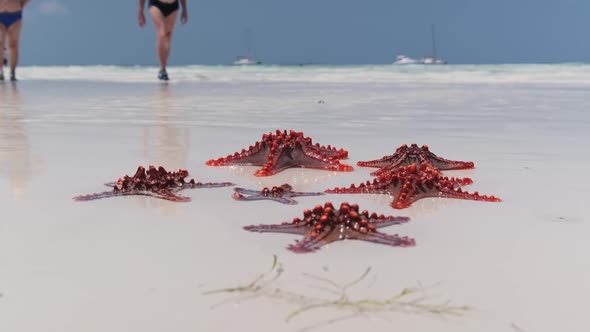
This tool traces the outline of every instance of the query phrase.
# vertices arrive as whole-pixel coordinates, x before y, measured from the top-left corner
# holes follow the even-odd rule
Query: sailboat
[[[243,66],[254,65],[258,65],[262,64],[262,63],[250,55],[239,55],[241,56],[237,56],[233,62],[233,65]],[[246,29],[244,33],[245,34],[246,46],[248,54],[252,54],[253,53],[252,48],[252,42],[251,31],[250,29]]]
[[[425,64],[429,65],[434,64],[446,64],[448,63],[444,60],[439,58],[437,58],[436,49],[435,28],[434,24],[432,24],[431,27],[432,49],[432,53],[431,55],[423,56],[421,60],[420,61],[421,64]]]
[[[262,63],[259,61],[254,59],[254,58],[247,56],[237,56],[233,62],[233,65],[239,65],[243,66],[248,65],[259,65]]]
[[[415,59],[408,56],[402,54],[398,54],[393,64],[398,65],[402,65],[423,64],[427,65],[438,64],[448,64],[444,59],[437,58],[436,45],[435,32],[435,28],[434,23],[431,27],[432,49],[432,54],[430,55],[424,56],[420,59]]]
[[[403,54],[399,54],[396,57],[396,61],[395,59],[394,64],[399,65],[407,65],[416,64],[420,63],[420,61],[404,55]]]

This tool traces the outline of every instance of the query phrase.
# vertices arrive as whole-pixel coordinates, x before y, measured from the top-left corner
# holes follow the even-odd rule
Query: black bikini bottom
[[[179,9],[179,1],[177,0],[175,2],[171,3],[165,3],[158,0],[149,0],[149,6],[154,6],[159,9],[162,13],[164,17],[168,16]]]

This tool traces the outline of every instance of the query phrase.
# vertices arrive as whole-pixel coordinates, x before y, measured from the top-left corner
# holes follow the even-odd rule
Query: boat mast
[[[248,27],[244,29],[244,40],[246,48],[246,54],[244,54],[248,57],[252,57],[252,46],[251,29]]]
[[[434,59],[437,59],[436,49],[435,32],[435,25],[433,24],[431,24],[431,29],[432,47],[432,55]]]

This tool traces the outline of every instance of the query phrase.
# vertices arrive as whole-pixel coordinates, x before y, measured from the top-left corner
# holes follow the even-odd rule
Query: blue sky
[[[185,26],[178,26],[174,38],[170,65],[201,64],[228,64],[236,56],[247,52],[246,31],[251,31],[253,49],[256,56],[265,63],[285,64],[302,63],[339,64],[372,64],[391,63],[396,52],[418,57],[430,53],[430,24],[436,23],[438,54],[451,63],[523,63],[590,62],[590,0],[356,0],[189,0],[189,23]],[[155,38],[151,22],[142,30],[137,25],[137,0],[32,0],[25,13],[25,24],[21,41],[21,65],[109,64],[118,65],[156,65]]]

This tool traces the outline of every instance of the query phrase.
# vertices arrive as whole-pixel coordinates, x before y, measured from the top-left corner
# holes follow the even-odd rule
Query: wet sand
[[[316,327],[322,331],[351,331],[363,328],[373,331],[587,331],[590,325],[585,305],[590,294],[589,234],[587,189],[590,160],[585,150],[590,141],[587,84],[576,80],[571,84],[512,80],[440,82],[421,76],[403,82],[317,81],[315,74],[301,72],[296,81],[220,80],[208,73],[208,80],[180,81],[165,86],[152,82],[47,81],[30,78],[17,84],[0,84],[0,301],[0,331],[34,331],[224,331],[235,330],[294,331],[351,313],[345,310],[326,309],[308,312],[285,324],[285,317],[298,306],[276,299],[259,298],[210,307],[232,295],[202,296],[203,291],[246,283],[268,268],[275,253],[286,270],[276,286],[310,295],[319,295],[318,285],[301,274],[308,273],[344,283],[354,279],[371,266],[371,275],[351,291],[356,298],[388,296],[418,284],[437,286],[427,291],[433,302],[446,300],[473,308],[463,316],[447,318],[396,313],[370,313]],[[161,165],[171,169],[186,168],[197,181],[230,181],[251,189],[288,183],[300,191],[318,191],[368,180],[371,169],[356,167],[356,161],[379,158],[405,143],[428,144],[433,152],[444,158],[475,161],[476,169],[444,172],[450,176],[468,176],[475,181],[466,190],[502,197],[502,204],[445,199],[424,199],[405,210],[392,210],[389,197],[370,195],[333,195],[298,198],[299,205],[287,206],[268,201],[242,202],[231,200],[232,188],[194,190],[182,192],[193,199],[191,203],[173,203],[146,197],[113,198],[82,203],[72,201],[73,196],[102,191],[102,184],[134,172],[138,165]],[[299,237],[285,234],[259,234],[242,231],[243,225],[279,223],[301,215],[303,210],[328,200],[338,204],[344,201],[355,202],[368,211],[412,217],[410,224],[381,229],[386,233],[406,235],[416,239],[417,247],[395,248],[358,241],[341,241],[311,254],[294,254],[284,248]],[[249,147],[264,133],[276,129],[295,129],[318,142],[348,149],[354,173],[291,169],[267,178],[253,177],[254,167],[206,167],[204,161]]]

